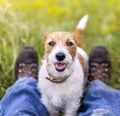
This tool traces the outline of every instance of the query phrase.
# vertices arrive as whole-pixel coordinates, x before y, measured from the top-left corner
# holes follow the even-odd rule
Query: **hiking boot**
[[[93,48],[90,54],[89,59],[89,63],[88,61],[89,65],[88,78],[88,82],[90,82],[94,80],[100,80],[105,83],[108,84],[109,84],[111,72],[111,61],[110,56],[108,51],[105,47],[101,46],[97,46]]]
[[[15,65],[15,78],[18,79],[24,77],[32,77],[36,79],[38,78],[38,56],[37,52],[33,47],[27,46],[28,47],[23,48],[21,52],[19,54],[16,60]]]

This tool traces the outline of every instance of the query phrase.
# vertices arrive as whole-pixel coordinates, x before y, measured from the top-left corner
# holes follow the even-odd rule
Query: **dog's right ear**
[[[46,32],[43,37],[43,38],[45,44],[47,38],[50,33],[51,32]]]
[[[44,42],[44,44],[47,38],[48,34],[48,33],[45,33],[43,37]]]
[[[79,22],[77,26],[77,28],[75,32],[74,33],[74,37],[76,41],[78,46],[80,46],[82,42],[81,43],[84,33],[84,31],[86,27],[88,20],[89,16],[87,15],[86,15],[83,17],[82,18]]]

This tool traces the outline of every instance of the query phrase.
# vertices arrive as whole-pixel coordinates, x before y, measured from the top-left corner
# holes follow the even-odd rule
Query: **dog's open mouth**
[[[65,70],[66,66],[66,64],[64,63],[56,63],[55,66],[56,70],[61,72]]]

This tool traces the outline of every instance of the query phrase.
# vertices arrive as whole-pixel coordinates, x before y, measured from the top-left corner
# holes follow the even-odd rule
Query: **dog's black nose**
[[[64,60],[65,58],[65,54],[62,52],[58,52],[56,55],[56,59],[60,61]]]

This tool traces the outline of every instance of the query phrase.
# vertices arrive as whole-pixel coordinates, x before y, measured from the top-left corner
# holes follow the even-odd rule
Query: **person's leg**
[[[31,47],[25,47],[19,54],[15,64],[15,75],[17,80],[6,92],[6,93],[1,101],[0,106],[0,115],[3,116],[22,116],[20,115],[27,116],[46,116],[48,115],[46,109],[42,103],[41,104],[40,98],[41,96],[37,88],[37,84],[38,62],[38,58],[37,53],[35,49]]]
[[[88,85],[88,89],[87,91],[83,102],[84,106],[84,112],[82,112],[78,115],[83,116],[118,116],[119,113],[120,115],[120,91],[113,89],[108,86],[101,81],[100,80],[96,80],[92,82]]]
[[[93,49],[91,52],[89,62],[89,75],[88,77],[89,83],[84,100],[83,99],[84,112],[79,113],[80,116],[118,116],[120,113],[120,91],[111,88],[106,84],[109,84],[111,68],[111,63],[109,54],[106,48],[101,46],[98,46],[94,48]]]

